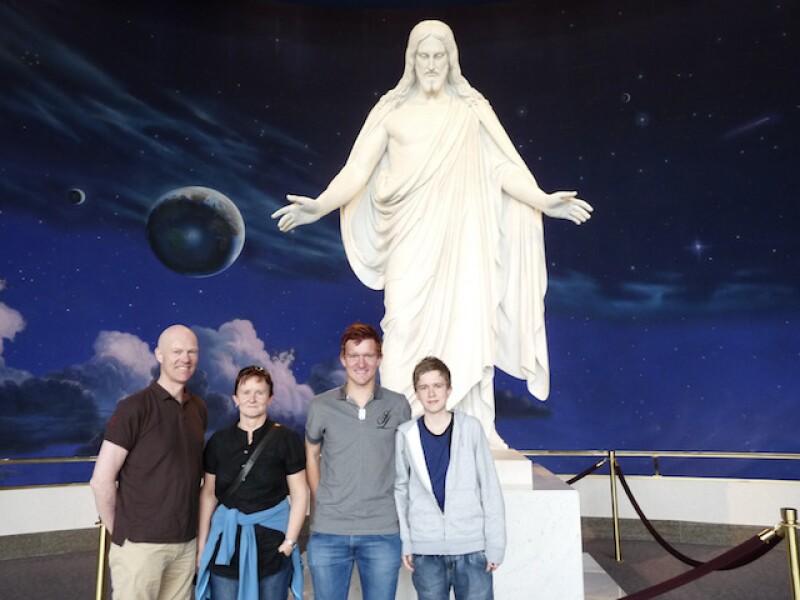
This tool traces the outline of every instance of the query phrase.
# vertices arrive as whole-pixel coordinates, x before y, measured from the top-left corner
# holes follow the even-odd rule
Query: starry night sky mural
[[[316,196],[339,170],[371,105],[399,79],[408,31],[422,18],[441,18],[454,28],[464,76],[487,97],[544,190],[575,189],[596,208],[593,219],[582,227],[547,219],[545,229],[550,288],[545,299],[553,390],[546,404],[527,396],[523,383],[497,373],[498,431],[515,448],[761,451],[800,452],[795,416],[800,382],[800,205],[795,197],[800,151],[799,14],[797,3],[724,0],[536,2],[441,3],[438,9],[374,7],[379,3],[282,3],[251,0],[237,3],[119,3],[30,0],[0,3],[0,417],[0,457],[92,455],[116,401],[150,381],[155,364],[151,350],[160,330],[177,321],[193,327],[201,340],[201,363],[192,385],[209,401],[213,430],[231,419],[229,393],[239,366],[268,363],[278,385],[273,415],[300,430],[312,395],[343,380],[337,357],[341,329],[356,319],[378,324],[383,312],[382,295],[359,284],[344,258],[335,213],[314,226],[283,236],[269,217],[289,192]],[[157,257],[148,235],[148,216],[156,202],[190,185],[210,188],[232,200],[244,223],[245,243],[234,263],[213,275],[198,277],[175,272]],[[21,481],[14,469],[0,473],[0,484]],[[777,477],[798,477],[786,466],[774,468]]]

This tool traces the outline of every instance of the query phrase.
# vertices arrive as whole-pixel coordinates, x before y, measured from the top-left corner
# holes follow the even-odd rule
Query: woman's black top
[[[204,470],[216,476],[215,494],[219,500],[239,473],[253,451],[270,428],[278,427],[257,459],[245,480],[225,503],[230,508],[234,508],[246,514],[262,511],[280,503],[289,494],[287,476],[305,470],[305,451],[299,436],[293,431],[268,420],[263,426],[254,431],[252,444],[247,442],[247,433],[235,424],[215,432],[207,443],[204,453]],[[256,525],[255,529],[258,549],[259,578],[278,571],[288,558],[277,550],[285,538],[282,532]],[[215,551],[210,567],[214,574],[238,579],[238,551],[241,528],[238,529],[236,543],[236,550],[229,566],[213,564],[219,545]]]

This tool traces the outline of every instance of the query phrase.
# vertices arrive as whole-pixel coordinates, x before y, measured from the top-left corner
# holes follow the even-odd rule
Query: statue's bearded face
[[[415,73],[421,90],[426,93],[438,93],[443,89],[449,70],[448,56],[444,44],[437,38],[430,36],[423,39],[417,48],[415,56]]]

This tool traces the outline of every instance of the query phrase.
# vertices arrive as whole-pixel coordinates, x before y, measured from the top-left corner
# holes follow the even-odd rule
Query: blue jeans
[[[280,571],[259,579],[259,593],[258,600],[287,600],[290,579],[293,570],[291,560],[287,559]],[[216,575],[212,572],[210,576],[210,583],[211,597],[215,600],[237,600],[239,578],[229,578]]]
[[[413,567],[412,580],[420,600],[449,600],[452,586],[456,600],[493,600],[493,580],[492,573],[486,571],[487,562],[483,551],[460,555],[413,555]]]
[[[399,534],[383,535],[340,535],[322,534],[313,532],[307,545],[307,559],[312,577],[315,600],[347,600],[354,563],[358,568],[362,589],[363,600],[395,600],[399,570],[401,562],[401,543]]]

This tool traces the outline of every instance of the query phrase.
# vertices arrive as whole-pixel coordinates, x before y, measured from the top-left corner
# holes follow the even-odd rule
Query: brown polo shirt
[[[126,398],[119,403],[106,429],[105,439],[130,451],[118,475],[118,487],[112,541],[120,546],[127,538],[133,542],[176,543],[189,541],[197,536],[198,501],[202,469],[202,456],[207,418],[207,409],[202,399],[186,391],[182,405],[154,381],[146,388]]]

